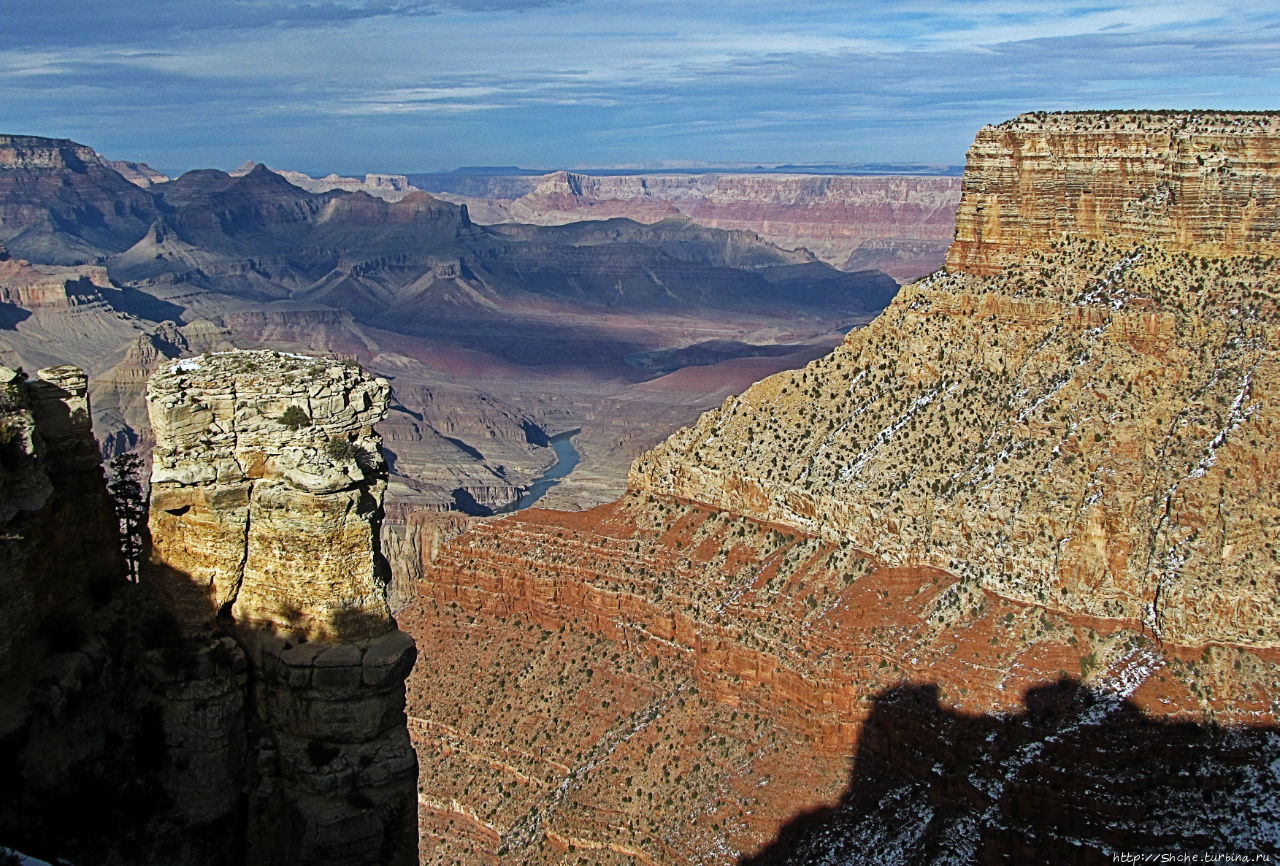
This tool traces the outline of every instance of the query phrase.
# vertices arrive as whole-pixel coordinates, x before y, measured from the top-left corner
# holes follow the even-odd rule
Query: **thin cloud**
[[[288,3],[259,0],[156,0],[82,8],[80,0],[15,0],[6,17],[6,50],[0,53],[0,96],[12,131],[75,136],[100,150],[149,151],[167,167],[195,166],[212,154],[225,166],[252,156],[277,165],[340,171],[409,170],[482,162],[556,166],[631,162],[754,162],[960,161],[975,128],[1024,110],[1125,105],[1263,107],[1280,91],[1280,2],[1240,2],[1224,9],[1183,2],[1034,0],[978,2],[879,2],[743,0],[700,5],[674,0],[351,2]]]

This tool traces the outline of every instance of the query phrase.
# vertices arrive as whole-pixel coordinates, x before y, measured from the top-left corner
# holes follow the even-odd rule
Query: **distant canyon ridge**
[[[296,171],[271,169],[292,183],[311,192],[360,191],[394,202],[417,190],[466,206],[472,221],[487,225],[514,223],[549,226],[582,221],[623,218],[646,224],[682,217],[709,228],[747,230],[785,249],[806,249],[828,264],[846,271],[878,269],[904,283],[940,268],[953,235],[961,181],[959,174],[818,174],[795,171],[628,172],[624,173],[559,171],[538,175],[497,169],[409,175],[367,173],[363,179],[332,174],[317,179]],[[134,163],[128,177],[136,182],[151,182],[159,173]],[[230,174],[247,174],[254,166],[249,162]],[[928,167],[934,171],[947,171],[946,167]]]
[[[681,426],[763,376],[816,359],[883,309],[903,282],[939,267],[953,229],[958,177],[685,174],[593,176],[561,172],[541,177],[460,175],[433,192],[416,187],[433,176],[377,174],[319,178],[253,164],[232,172],[198,169],[173,180],[143,163],[111,161],[75,141],[6,134],[0,140],[0,350],[6,364],[31,370],[71,362],[88,372],[95,432],[107,457],[127,449],[148,453],[153,440],[142,399],[147,376],[170,359],[239,347],[348,356],[390,382],[389,415],[381,427],[389,465],[387,554],[408,581],[435,537],[426,517],[442,512],[491,513],[509,508],[556,461],[550,438],[574,430],[580,465],[541,501],[556,508],[587,508],[621,494],[631,460]]]

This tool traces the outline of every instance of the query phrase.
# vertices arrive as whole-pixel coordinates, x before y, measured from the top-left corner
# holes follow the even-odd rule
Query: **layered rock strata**
[[[1280,231],[1280,114],[1152,112],[1033,113],[980,130],[968,155],[954,241],[947,255],[947,269],[987,276],[1069,232],[1123,244],[1155,244],[1207,256],[1254,254],[1274,256]]]
[[[20,259],[9,259],[0,252],[0,304],[10,304],[34,313],[45,309],[64,310],[87,304],[103,304],[101,290],[110,284],[105,268],[93,266],[37,266]]]
[[[534,188],[515,199],[488,199],[443,195],[466,203],[473,218],[481,224],[512,222],[547,225],[622,217],[650,224],[678,215],[712,228],[750,231],[786,249],[806,248],[831,264],[851,270],[878,268],[900,280],[914,279],[940,265],[952,235],[960,179],[951,177],[704,174],[661,174],[626,176],[594,176],[561,171],[528,180]]]
[[[117,173],[90,148],[69,140],[16,135],[0,135],[0,240],[17,256],[36,262],[71,265],[98,262],[104,249],[119,252],[135,242],[158,212],[152,197]]]
[[[156,440],[151,479],[151,572],[186,633],[197,639],[218,625],[230,631],[247,658],[250,734],[247,741],[245,859],[252,863],[404,863],[413,861],[413,782],[417,770],[404,722],[404,680],[416,657],[413,641],[395,627],[385,600],[388,574],[378,542],[387,469],[372,424],[385,416],[388,385],[353,366],[261,351],[219,353],[180,361],[157,372],[148,385],[148,404]]]
[[[409,683],[411,729],[420,758],[421,862],[431,864],[588,862],[610,864],[821,862],[824,850],[865,851],[873,863],[934,862],[948,850],[985,852],[979,862],[1017,861],[1094,862],[1105,849],[1250,851],[1272,845],[1280,783],[1269,766],[1276,755],[1280,660],[1275,650],[1160,646],[1136,624],[1068,614],[1001,596],[935,568],[886,567],[843,541],[656,494],[630,493],[617,503],[580,513],[530,511],[473,526],[426,562],[417,600],[399,616],[424,649]]]
[[[372,425],[386,414],[387,382],[371,379],[354,367],[262,351],[221,353],[180,361],[161,370],[149,381],[147,400],[154,435],[151,520],[153,564],[164,572],[174,608],[192,628],[210,622],[224,606],[238,624],[307,639],[360,638],[383,633],[392,626],[383,596],[386,579],[378,542],[386,469]]]

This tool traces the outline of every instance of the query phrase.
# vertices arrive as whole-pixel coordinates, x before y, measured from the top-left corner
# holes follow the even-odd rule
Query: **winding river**
[[[556,454],[557,462],[532,484],[529,488],[517,501],[513,510],[522,510],[530,507],[576,467],[580,461],[580,457],[571,440],[581,429],[575,429],[550,437],[550,444]]]

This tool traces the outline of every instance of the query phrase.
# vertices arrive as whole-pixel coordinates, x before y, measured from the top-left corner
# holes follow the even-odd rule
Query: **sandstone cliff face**
[[[247,741],[245,860],[254,863],[408,863],[413,857],[413,782],[417,770],[404,723],[404,680],[416,657],[413,641],[395,627],[386,602],[388,573],[378,540],[387,470],[373,426],[386,412],[388,385],[352,367],[311,358],[263,351],[208,354],[160,369],[148,384],[148,406],[156,439],[151,480],[151,579],[159,582],[168,605],[194,640],[210,632],[219,618],[245,653],[253,725]],[[221,701],[209,696],[205,703],[223,706],[223,732],[236,723],[235,693]]]
[[[0,302],[22,307],[31,312],[37,312],[46,309],[63,310],[87,304],[103,304],[101,289],[109,285],[106,268],[91,266],[38,266],[20,259],[0,260]]]
[[[385,415],[388,389],[385,380],[371,380],[352,367],[267,352],[231,352],[177,362],[151,378],[147,397],[156,444],[153,451],[152,508],[153,562],[171,576],[174,607],[192,627],[211,621],[225,604],[239,624],[277,629],[307,639],[367,637],[389,629],[378,537],[386,469],[372,425]],[[278,420],[288,412],[298,413],[293,426]]]
[[[1280,116],[1274,114],[1234,114],[1218,112],[1028,114],[980,131],[969,153],[955,237],[947,257],[947,268],[987,276],[1066,233],[1138,244],[1150,243],[1203,255],[1274,254],[1280,229]]]

